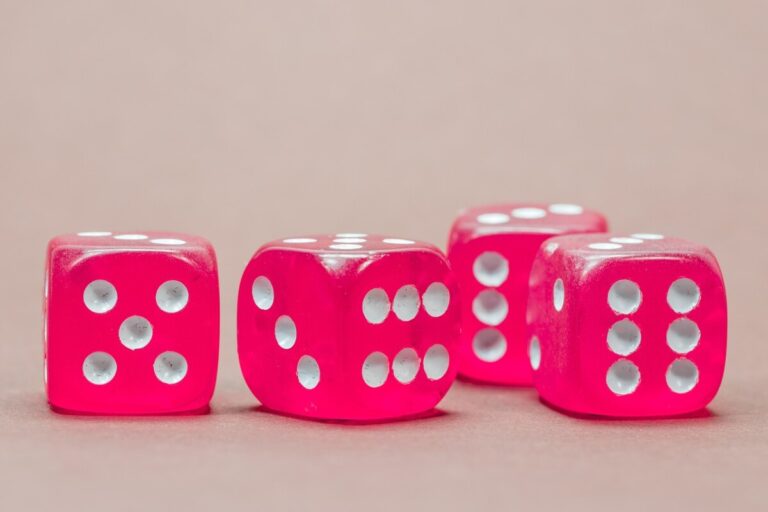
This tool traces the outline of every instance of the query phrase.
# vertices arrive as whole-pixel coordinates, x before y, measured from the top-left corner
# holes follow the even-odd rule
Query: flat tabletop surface
[[[768,335],[767,265],[768,114],[766,6],[759,2],[633,2],[523,3],[510,2],[264,3],[230,2],[97,4],[77,1],[0,3],[0,162],[0,340],[0,509],[213,510],[532,510],[648,510],[651,506],[697,510],[763,510],[768,500]],[[729,296],[729,352],[724,385],[708,411],[690,418],[636,421],[571,418],[540,404],[533,390],[457,383],[434,415],[419,420],[362,426],[304,421],[262,411],[240,377],[235,350],[235,302],[238,279],[250,254],[267,240],[310,233],[361,232],[427,240],[444,248],[449,226],[461,207],[508,201],[576,202],[605,213],[616,232],[664,232],[710,246],[722,264]],[[221,363],[217,389],[209,415],[156,418],[111,418],[56,415],[47,408],[42,385],[41,298],[45,243],[60,232],[165,230],[195,233],[212,240],[219,257],[222,298]]]

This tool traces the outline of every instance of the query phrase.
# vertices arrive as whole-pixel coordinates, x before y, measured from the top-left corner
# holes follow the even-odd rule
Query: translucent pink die
[[[219,298],[216,259],[212,246],[203,238],[170,233],[128,233],[88,232],[52,238],[48,247],[44,309],[45,331],[44,335],[46,388],[49,402],[55,410],[99,414],[157,414],[201,411],[207,408],[214,389],[217,369],[219,334]]]
[[[726,354],[727,320],[726,299],[723,279],[715,257],[703,246],[654,234],[586,235],[556,237],[544,244],[533,265],[528,313],[531,340],[529,350],[536,388],[543,400],[563,410],[580,413],[620,417],[669,416],[693,412],[704,408],[715,396],[722,379]]]
[[[259,249],[248,264],[241,281],[238,304],[238,348],[241,367],[250,389],[266,408],[288,414],[315,418],[366,421],[406,417],[432,410],[448,390],[455,377],[454,357],[458,331],[458,311],[454,278],[443,255],[434,246],[408,240],[353,233],[287,239],[268,244]]]
[[[459,373],[465,377],[475,380],[504,384],[531,385],[532,377],[527,355],[526,320],[525,316],[528,292],[528,281],[532,262],[542,242],[553,236],[572,233],[604,232],[607,226],[603,215],[572,204],[506,204],[469,209],[462,212],[453,225],[449,241],[448,256],[462,292],[461,311],[462,331],[459,346]]]

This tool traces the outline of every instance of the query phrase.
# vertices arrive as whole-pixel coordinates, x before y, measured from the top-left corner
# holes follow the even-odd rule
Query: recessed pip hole
[[[374,388],[379,388],[386,382],[389,372],[389,361],[385,354],[378,352],[372,352],[365,360],[362,366],[362,377],[367,386]]]
[[[366,239],[362,238],[353,238],[349,237],[351,238],[339,238],[333,239],[333,242],[339,244],[362,244],[366,243]]]
[[[364,233],[340,233],[335,235],[337,236],[335,237],[344,238],[365,238],[367,235]]]
[[[484,290],[476,296],[472,304],[472,311],[478,320],[488,325],[495,326],[499,325],[507,317],[508,311],[508,304],[504,296],[494,290]]]
[[[77,233],[78,236],[83,237],[102,237],[111,236],[112,234],[111,232],[103,231],[93,231],[89,232],[81,232]]]
[[[596,250],[613,250],[622,248],[622,245],[615,243],[593,243],[588,245],[589,248]]]
[[[121,342],[125,347],[131,350],[136,350],[146,347],[152,339],[153,331],[152,325],[143,317],[139,316],[131,316],[122,322],[119,328],[118,334]]]
[[[113,238],[117,240],[134,241],[144,240],[148,239],[148,235],[138,234],[123,234],[121,235],[117,235]]]
[[[381,324],[387,317],[390,311],[390,303],[386,292],[380,288],[375,288],[366,293],[362,303],[363,313],[367,321],[372,324]]]
[[[509,266],[508,262],[500,253],[493,251],[488,251],[480,254],[475,260],[473,266],[473,273],[478,282],[486,286],[498,287],[505,282],[509,274]]]
[[[418,291],[414,285],[404,285],[397,291],[393,301],[392,309],[397,317],[403,321],[412,321],[416,316],[420,306],[420,299]]]
[[[492,225],[496,225],[508,223],[510,220],[510,216],[506,214],[502,213],[485,213],[477,216],[476,220],[481,224]]]
[[[403,384],[408,384],[414,380],[418,372],[420,364],[420,360],[416,352],[413,348],[403,348],[394,358],[392,366],[393,373],[397,381]]]
[[[636,238],[646,240],[660,240],[664,239],[664,236],[659,234],[645,233],[638,233],[630,235],[632,238]]]
[[[320,369],[316,360],[312,357],[308,355],[304,355],[299,360],[296,373],[299,382],[302,387],[309,390],[316,388],[320,380]]]
[[[683,394],[691,391],[697,384],[699,380],[699,371],[695,364],[686,358],[679,358],[670,365],[666,373],[666,382],[668,386],[674,393]]]
[[[565,293],[563,280],[559,277],[555,282],[553,288],[553,305],[556,311],[561,311],[564,305],[565,297]]]
[[[537,336],[533,336],[531,340],[530,340],[528,352],[531,368],[535,371],[539,369],[541,362],[541,353],[540,342]]]
[[[428,349],[424,357],[423,366],[425,373],[428,379],[433,381],[438,380],[446,374],[449,367],[450,359],[448,351],[442,344],[435,344]]]
[[[95,280],[88,284],[85,289],[83,295],[83,299],[86,307],[92,312],[100,314],[105,313],[113,309],[117,302],[118,297],[116,289],[111,283],[105,280]]]
[[[701,335],[700,329],[696,323],[686,318],[679,318],[671,323],[667,331],[666,337],[668,346],[675,352],[679,354],[685,354],[691,351],[698,345]]]
[[[381,241],[384,243],[394,245],[410,245],[415,244],[415,242],[411,240],[394,238],[386,238]]]
[[[294,322],[289,315],[282,315],[277,320],[275,326],[275,339],[280,347],[287,350],[293,347],[297,338],[297,330]]]
[[[156,293],[156,303],[161,310],[168,313],[177,313],[184,309],[188,303],[189,299],[189,292],[185,285],[179,281],[171,280],[161,284]]]
[[[435,318],[440,317],[446,312],[450,304],[450,293],[446,285],[440,282],[435,282],[430,284],[422,297],[422,301],[424,308],[428,315]]]
[[[172,246],[185,245],[186,241],[180,239],[164,238],[154,239],[150,240],[151,243],[159,245],[165,245]]]
[[[673,283],[670,287],[667,294],[667,301],[672,310],[678,313],[684,314],[690,312],[698,306],[701,297],[699,287],[691,280],[687,278],[680,278]]]
[[[157,356],[153,365],[154,372],[158,380],[163,383],[171,385],[181,382],[187,374],[188,368],[186,359],[179,353],[171,351],[166,351]]]
[[[640,382],[640,372],[637,366],[627,359],[620,359],[610,367],[606,375],[606,383],[610,390],[615,394],[621,396],[627,395],[633,393],[637,388]]]
[[[624,319],[614,323],[609,330],[607,336],[607,343],[611,351],[619,355],[626,356],[631,354],[637,350],[641,341],[641,331],[635,323],[628,319]]]
[[[333,244],[329,246],[330,249],[337,250],[355,250],[362,249],[363,246],[359,244],[346,243],[343,243],[339,244]]]
[[[612,310],[618,314],[630,314],[636,312],[640,307],[642,300],[642,294],[640,289],[637,284],[629,280],[624,279],[616,282],[611,286],[608,295],[608,303]]]
[[[642,239],[627,237],[614,237],[610,238],[610,242],[618,244],[630,244],[628,245],[637,244],[642,244],[643,240]]]
[[[313,243],[317,242],[317,240],[313,238],[289,238],[283,240],[283,243],[290,244],[300,244]]]
[[[272,306],[274,302],[274,289],[269,279],[264,276],[259,276],[254,281],[252,287],[252,295],[255,305],[262,310],[269,310]]]
[[[553,204],[549,206],[549,211],[554,214],[565,215],[578,215],[582,214],[584,210],[581,206],[574,204]]]
[[[91,383],[97,385],[103,385],[108,383],[115,377],[117,370],[117,365],[115,359],[109,354],[105,352],[93,352],[85,358],[82,367],[84,377]]]
[[[472,346],[475,356],[482,361],[489,363],[493,363],[499,361],[505,354],[507,350],[507,342],[505,337],[497,329],[491,328],[486,328],[477,332],[473,338]]]
[[[514,209],[511,213],[513,217],[520,219],[537,219],[545,217],[547,213],[544,209],[532,207],[525,207],[523,208],[518,208]]]

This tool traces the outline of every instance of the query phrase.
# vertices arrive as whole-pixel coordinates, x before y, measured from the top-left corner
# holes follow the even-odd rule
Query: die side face
[[[403,417],[431,410],[440,400],[456,376],[452,360],[458,329],[458,308],[450,302],[456,286],[445,259],[434,247],[417,243],[386,244],[383,237],[359,235],[360,242],[341,244],[329,236],[303,237],[289,240],[307,240],[299,249],[292,241],[269,244],[257,252],[243,275],[238,306],[238,337],[241,366],[254,395],[268,408],[290,414],[318,418],[368,421]],[[274,298],[269,308],[270,300],[262,301],[261,308],[253,296],[254,283],[262,277],[270,280]],[[280,342],[280,318],[288,314],[295,323],[295,343]],[[362,247],[333,249],[334,245],[357,245]],[[326,302],[317,305],[316,298],[325,298]],[[303,307],[294,319],[291,312]]]
[[[528,296],[528,282],[534,258],[541,244],[550,237],[567,233],[603,232],[606,228],[606,221],[602,215],[576,205],[506,204],[469,209],[463,212],[455,222],[450,235],[449,258],[463,293],[461,306],[462,332],[459,345],[460,373],[471,379],[504,384],[531,384],[532,376],[527,354],[526,308]]]
[[[629,241],[631,236],[611,237],[614,242],[599,236],[553,238],[560,246],[555,254],[540,253],[532,274],[531,333],[539,341],[540,366],[535,373],[536,386],[543,398],[554,405],[575,412],[625,417],[677,415],[701,410],[714,398],[722,379],[725,364],[727,317],[725,290],[717,262],[707,249],[678,239]],[[555,306],[559,292],[562,309],[558,312]],[[564,283],[560,293],[556,284],[559,279]]]
[[[61,236],[50,241],[47,260],[44,334],[46,382],[49,402],[57,410],[101,414],[160,414],[201,410],[207,407],[214,389],[218,358],[219,312],[218,281],[215,255],[210,245],[201,238],[165,233],[135,234],[127,233],[96,236]]]

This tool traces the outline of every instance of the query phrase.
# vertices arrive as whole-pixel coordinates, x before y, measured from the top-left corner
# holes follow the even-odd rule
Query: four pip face
[[[513,203],[462,210],[450,231],[447,255],[433,245],[409,239],[363,233],[341,233],[284,238],[258,247],[241,276],[237,310],[237,344],[241,370],[250,390],[266,409],[298,417],[365,422],[408,418],[432,412],[458,377],[495,384],[534,386],[546,404],[564,412],[611,417],[663,417],[700,411],[714,398],[722,379],[726,355],[727,311],[724,281],[714,254],[702,245],[653,233],[610,234],[604,214],[572,204]],[[121,415],[189,413],[207,411],[215,386],[219,347],[219,290],[216,257],[211,243],[197,236],[159,232],[83,232],[52,238],[47,250],[44,301],[44,368],[47,399],[54,410],[67,413]]]

